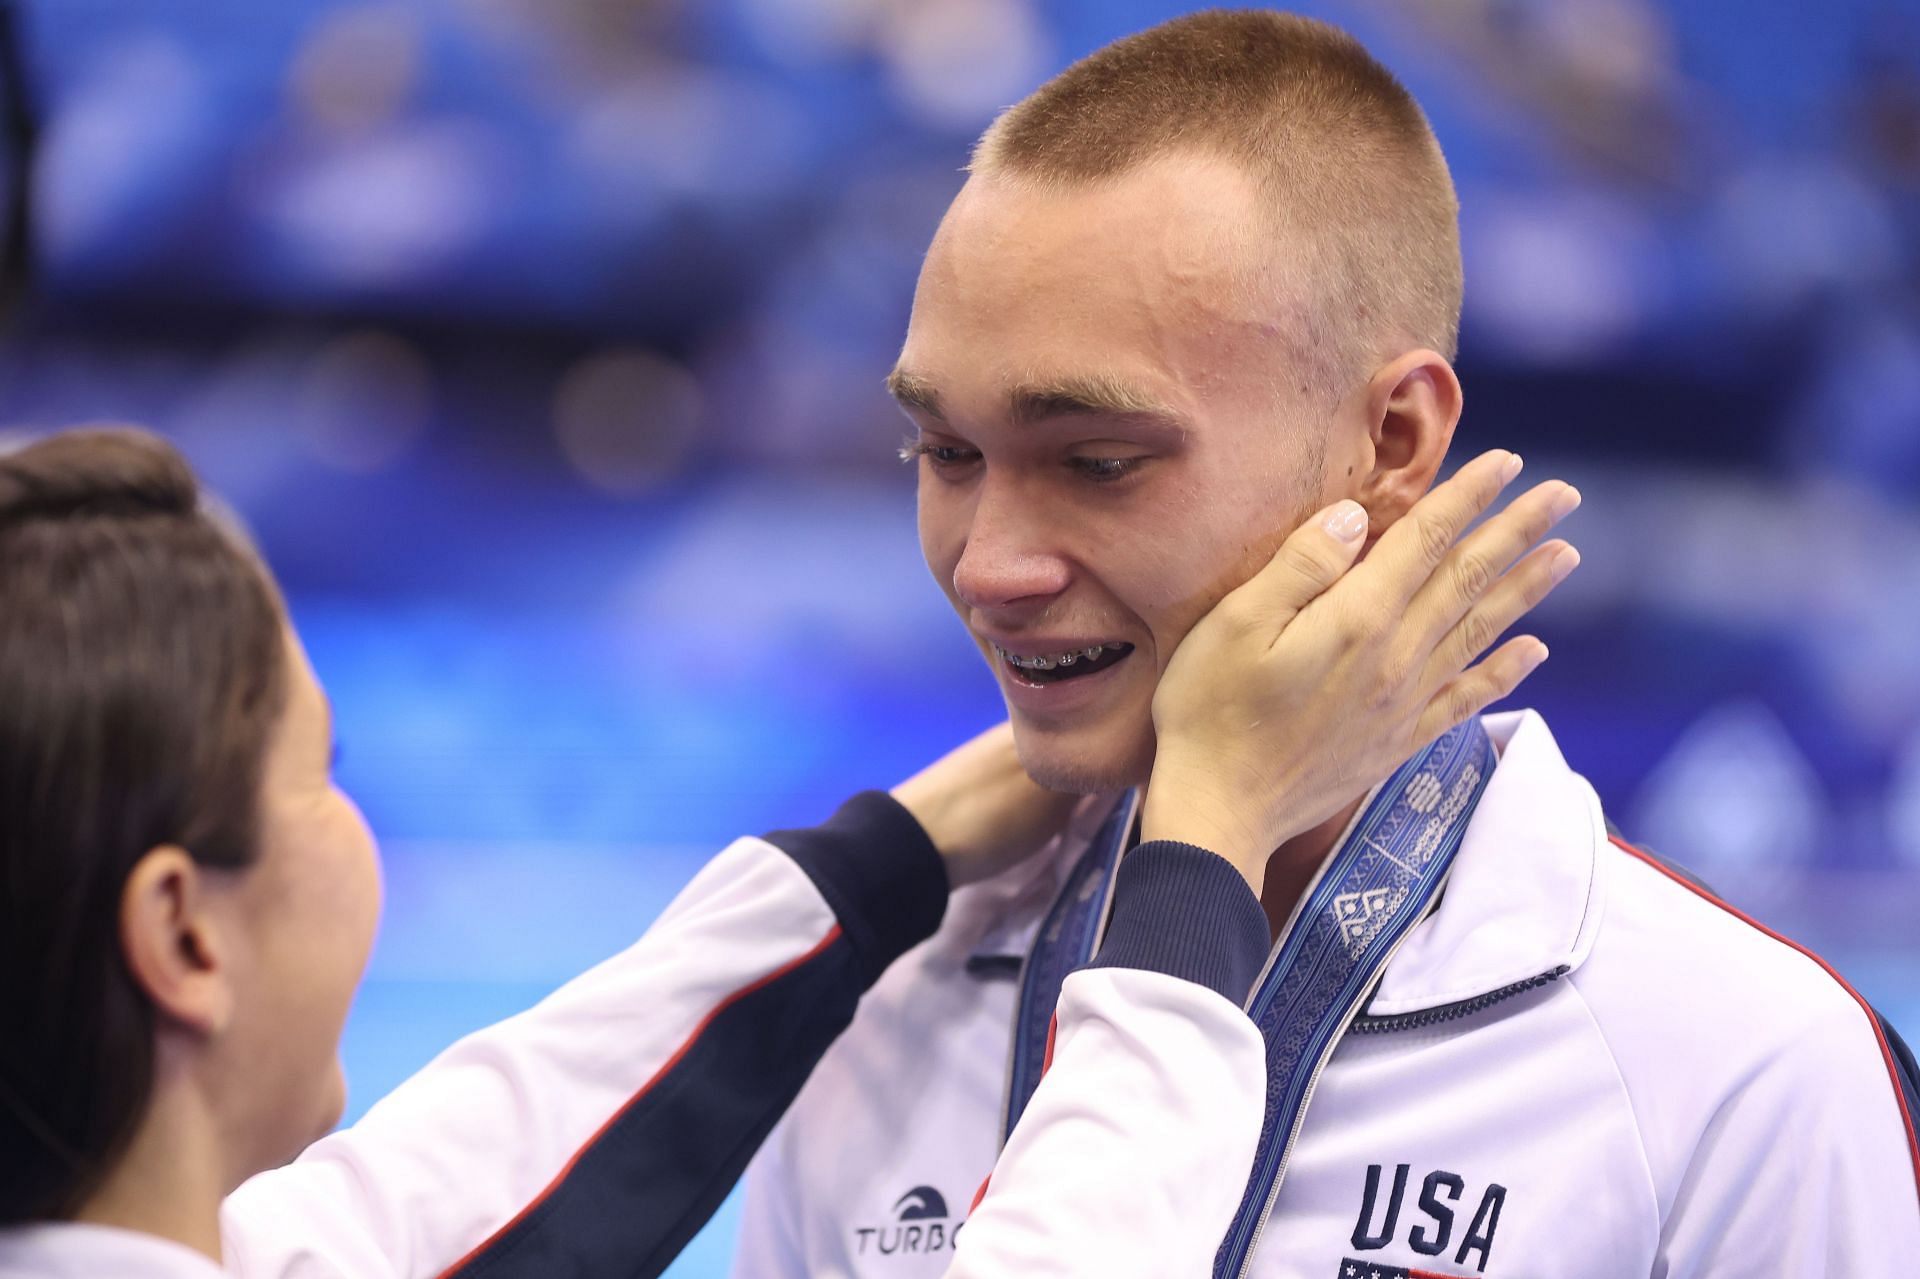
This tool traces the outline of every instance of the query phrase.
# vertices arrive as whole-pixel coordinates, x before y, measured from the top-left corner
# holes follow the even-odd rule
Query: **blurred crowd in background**
[[[892,781],[997,716],[994,687],[918,560],[899,416],[880,387],[901,338],[919,258],[983,125],[1070,59],[1187,7],[1164,0],[12,0],[7,143],[32,211],[24,300],[0,349],[0,433],[127,419],[168,431],[254,527],[284,580],[343,724],[343,777],[385,838],[394,907],[349,1047],[366,1103],[453,1031],[512,1007],[632,936],[715,843],[742,831],[818,819],[843,792]],[[1298,7],[1355,31],[1427,106],[1461,191],[1467,285],[1461,370],[1469,404],[1456,455],[1504,445],[1587,494],[1571,532],[1587,563],[1539,622],[1556,656],[1526,689],[1627,832],[1696,867],[1738,901],[1834,950],[1910,1035],[1920,1027],[1920,16],[1915,0],[1332,0]]]

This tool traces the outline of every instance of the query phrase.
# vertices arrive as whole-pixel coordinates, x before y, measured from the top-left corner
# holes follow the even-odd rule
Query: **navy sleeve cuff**
[[[1103,944],[1089,967],[1127,967],[1161,972],[1211,988],[1236,1004],[1244,1003],[1268,955],[1271,942],[1266,914],[1244,877],[1227,860],[1203,848],[1173,841],[1156,841],[1136,847],[1122,859],[1117,876],[1112,913]]]
[[[870,790],[851,797],[823,826],[773,832],[764,837],[792,857],[807,873],[835,913],[869,985],[901,954],[932,935],[943,917],[950,890],[945,862],[917,820],[888,793]]]

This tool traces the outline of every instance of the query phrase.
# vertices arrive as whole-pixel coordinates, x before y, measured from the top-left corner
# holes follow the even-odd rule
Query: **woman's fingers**
[[[1435,640],[1446,635],[1504,580],[1509,568],[1554,527],[1580,505],[1580,492],[1562,481],[1552,480],[1530,489],[1459,541],[1410,603],[1407,616],[1416,630]],[[1497,629],[1480,644],[1482,649],[1499,633]]]
[[[1437,645],[1429,659],[1421,688],[1438,689],[1460,675],[1469,664],[1477,660],[1502,634],[1543,601],[1580,563],[1579,551],[1558,538],[1534,550],[1517,565],[1503,573],[1485,593],[1464,612]]]
[[[1255,576],[1224,598],[1218,607],[1262,630],[1270,641],[1303,609],[1343,576],[1358,556],[1368,525],[1366,510],[1348,498],[1327,507],[1299,525]]]
[[[1393,598],[1397,612],[1426,585],[1453,549],[1462,533],[1519,473],[1522,463],[1519,455],[1503,450],[1494,450],[1478,456],[1427,494],[1381,536],[1367,559],[1367,571]]]
[[[1481,712],[1485,707],[1510,695],[1548,656],[1547,646],[1535,637],[1521,636],[1508,641],[1481,663],[1457,676],[1432,697],[1416,726],[1416,749],[1423,747],[1447,731]]]
[[[1455,544],[1519,471],[1518,456],[1497,450],[1471,461],[1383,534],[1366,560],[1350,570],[1364,536],[1363,518],[1352,503],[1338,503],[1297,528],[1262,570],[1198,622],[1172,653],[1152,704],[1158,745],[1143,821],[1149,830],[1197,830],[1257,883],[1272,848],[1330,816],[1405,760],[1409,753],[1513,691],[1545,656],[1545,647],[1529,636],[1511,641],[1469,666],[1563,577],[1573,550],[1558,541],[1530,555],[1525,551],[1578,501],[1569,485],[1544,484]]]

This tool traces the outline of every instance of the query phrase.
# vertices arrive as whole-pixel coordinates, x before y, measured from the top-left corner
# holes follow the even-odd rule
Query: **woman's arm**
[[[520,1015],[461,1040],[373,1108],[360,1122],[315,1144],[291,1166],[255,1177],[227,1200],[222,1229],[229,1273],[240,1276],[633,1275],[658,1273],[706,1220],[871,984],[894,958],[933,932],[945,910],[948,870],[918,821],[886,794],[855,796],[826,826],[734,842],[695,878],[640,941]]]

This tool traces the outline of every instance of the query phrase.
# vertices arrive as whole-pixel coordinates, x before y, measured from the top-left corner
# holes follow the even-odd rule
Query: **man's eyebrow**
[[[928,381],[905,369],[897,367],[888,374],[885,384],[887,391],[901,407],[920,411],[933,418],[943,420],[937,391]]]
[[[1055,417],[1100,416],[1146,419],[1184,430],[1185,417],[1145,392],[1109,375],[1088,375],[1046,380],[1016,386],[1009,394],[1010,417],[1017,424],[1030,424]]]
[[[1115,377],[1097,374],[1040,380],[1018,385],[1009,392],[1008,404],[1010,420],[1019,425],[1029,425],[1052,418],[1080,416],[1124,417],[1160,424],[1184,433],[1188,423],[1184,416],[1147,393]],[[928,380],[903,367],[897,367],[886,377],[887,392],[902,406],[944,422],[938,391]]]

